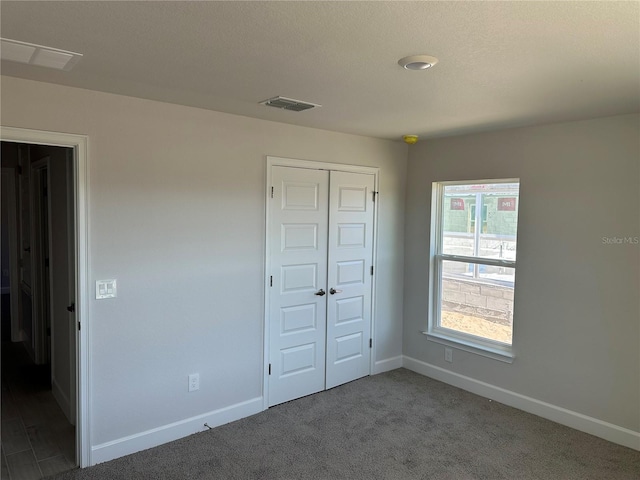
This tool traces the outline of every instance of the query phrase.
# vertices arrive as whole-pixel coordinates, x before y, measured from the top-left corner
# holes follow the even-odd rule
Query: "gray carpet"
[[[61,480],[134,479],[292,479],[449,479],[453,480],[472,479],[577,479],[640,479],[640,452],[625,448],[455,388],[404,369],[362,379],[340,387],[274,407],[257,415],[142,452],[82,470],[78,470],[54,477]]]

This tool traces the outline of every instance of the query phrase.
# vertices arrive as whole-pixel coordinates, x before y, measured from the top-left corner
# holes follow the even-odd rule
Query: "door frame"
[[[88,137],[84,135],[61,133],[5,126],[0,126],[0,140],[8,142],[67,147],[73,149],[73,161],[75,208],[74,228],[75,246],[76,312],[79,327],[76,331],[76,394],[77,398],[76,421],[76,460],[80,467],[91,466],[90,383],[90,337],[89,302],[91,290],[89,280],[89,218],[88,214],[89,198],[89,188]]]
[[[270,219],[269,204],[272,182],[272,167],[279,166],[317,170],[330,170],[354,173],[360,173],[374,175],[374,192],[379,193],[379,168],[349,164],[335,163],[270,156],[266,156],[265,207],[265,230],[264,270],[263,274],[264,284],[263,361],[263,410],[269,409],[269,373],[268,369],[270,354],[270,339],[269,334],[270,328],[269,279],[271,266],[269,234]],[[376,346],[375,335],[375,309],[377,273],[375,269],[372,281],[371,304],[371,338],[373,339],[369,366],[370,374],[375,371]],[[378,207],[378,195],[375,196],[373,220],[374,224],[373,233],[373,266],[377,265]]]

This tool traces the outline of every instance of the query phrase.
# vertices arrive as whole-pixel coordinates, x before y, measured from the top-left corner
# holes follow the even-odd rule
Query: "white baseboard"
[[[54,398],[62,410],[71,425],[75,425],[75,415],[71,415],[71,410],[70,401],[68,397],[65,393],[60,387],[55,378],[52,381],[52,393]]]
[[[92,447],[90,464],[94,465],[150,448],[196,433],[206,430],[205,423],[212,427],[216,427],[261,412],[263,408],[263,397],[258,397],[253,399],[189,418],[159,427],[98,445]]]
[[[421,361],[404,355],[403,366],[408,369],[418,373],[504,404],[550,420],[555,422],[627,447],[640,451],[640,433],[591,417],[495,386]]]
[[[375,362],[374,367],[372,374],[374,375],[382,373],[399,368],[403,367],[403,356],[402,355],[393,357]]]

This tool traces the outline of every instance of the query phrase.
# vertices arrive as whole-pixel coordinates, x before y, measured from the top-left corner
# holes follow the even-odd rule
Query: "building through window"
[[[427,333],[437,341],[442,340],[510,357],[513,331],[513,312],[516,264],[519,191],[519,181],[511,179],[470,182],[438,182],[433,185],[433,201],[431,247],[431,313]]]

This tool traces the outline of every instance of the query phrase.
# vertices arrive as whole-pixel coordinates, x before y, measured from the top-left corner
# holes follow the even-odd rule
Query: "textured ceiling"
[[[84,57],[70,73],[2,61],[2,74],[204,108],[282,122],[377,137],[396,139],[409,132],[429,137],[506,127],[570,120],[640,111],[640,2],[380,2],[270,2],[161,2],[145,1],[15,2],[3,0],[0,4],[2,37],[84,53]],[[298,113],[266,107],[257,103],[276,94],[320,104],[322,108]],[[405,71],[397,65],[398,58],[422,53],[439,57],[439,64],[426,72]]]

